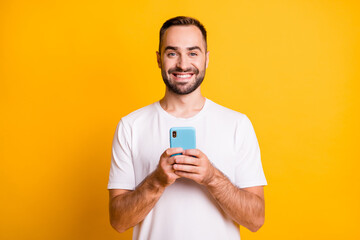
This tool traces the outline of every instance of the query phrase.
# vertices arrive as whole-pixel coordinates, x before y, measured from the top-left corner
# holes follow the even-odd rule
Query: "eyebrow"
[[[200,50],[198,51],[202,52],[201,48],[197,46],[193,46],[195,47],[186,48],[191,51],[194,50]]]
[[[168,46],[166,47],[165,47],[164,51],[169,50],[177,50],[178,48],[179,47]]]
[[[198,46],[192,46],[194,47],[189,47],[186,49],[190,51],[195,50],[200,50],[198,51],[202,52],[201,48]],[[173,50],[175,51],[179,49],[180,48],[172,46],[168,46],[166,47],[165,47],[164,51],[169,50]]]

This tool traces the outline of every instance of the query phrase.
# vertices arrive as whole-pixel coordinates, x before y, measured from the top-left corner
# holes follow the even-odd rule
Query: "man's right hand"
[[[159,163],[156,169],[153,173],[153,176],[157,183],[163,187],[166,187],[170,185],[175,182],[175,180],[179,178],[179,176],[174,173],[173,165],[174,163],[174,156],[171,155],[182,153],[185,151],[181,148],[170,148],[166,150],[165,150],[161,156],[159,162]]]
[[[179,176],[175,174],[173,169],[174,157],[170,157],[175,154],[183,153],[183,148],[168,148],[161,156],[157,168],[149,176],[145,178],[143,182],[133,190],[117,189],[110,189],[110,220],[111,224],[117,231],[122,232],[134,226],[143,220],[151,210],[159,199],[165,188],[175,182],[175,180],[179,178]]]

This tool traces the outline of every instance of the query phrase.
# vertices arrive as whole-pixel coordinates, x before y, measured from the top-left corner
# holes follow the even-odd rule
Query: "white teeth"
[[[176,75],[177,78],[187,78],[192,76],[189,74],[187,75]]]

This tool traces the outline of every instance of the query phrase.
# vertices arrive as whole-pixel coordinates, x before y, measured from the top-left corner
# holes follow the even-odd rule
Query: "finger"
[[[162,157],[169,157],[175,154],[183,153],[183,149],[179,147],[180,148],[169,148],[165,151],[164,152],[162,155]]]
[[[175,164],[174,163],[173,168],[175,171],[176,172],[178,171],[190,173],[199,173],[199,171],[198,167],[191,165]]]
[[[204,156],[204,154],[198,149],[188,149],[184,151],[184,155],[193,156],[199,158]]]
[[[167,158],[167,161],[166,161],[169,165],[173,165],[175,162],[175,156],[174,156]]]
[[[199,179],[198,174],[194,173],[185,172],[181,171],[175,171],[175,174],[179,176],[180,177],[182,177],[194,180],[194,181],[199,182]]]
[[[199,165],[199,159],[197,158],[192,157],[184,155],[179,155],[181,156],[175,156],[174,159],[175,163],[180,164],[195,165],[195,166]]]

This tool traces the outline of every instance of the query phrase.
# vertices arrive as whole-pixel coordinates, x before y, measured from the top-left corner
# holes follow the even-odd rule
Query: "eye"
[[[172,57],[176,56],[176,53],[175,52],[171,52],[167,54],[168,57]]]
[[[194,56],[192,57],[197,56],[199,55],[195,52],[190,52],[190,56]]]

